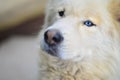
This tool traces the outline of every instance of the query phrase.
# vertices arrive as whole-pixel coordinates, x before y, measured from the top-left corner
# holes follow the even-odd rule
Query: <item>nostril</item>
[[[58,30],[49,30],[45,32],[44,36],[45,42],[49,45],[56,45],[60,43],[62,40],[63,42],[63,38],[61,34]]]
[[[58,32],[52,37],[54,38],[52,38],[54,42],[59,43],[63,40],[63,38],[59,32]]]
[[[47,44],[48,41],[48,31],[46,31],[44,35],[44,39]]]

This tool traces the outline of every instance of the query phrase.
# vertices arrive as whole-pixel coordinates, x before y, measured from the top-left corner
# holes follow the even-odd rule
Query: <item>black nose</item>
[[[63,41],[63,37],[59,31],[57,30],[47,30],[44,35],[44,39],[47,44],[51,46],[53,45],[57,45]]]

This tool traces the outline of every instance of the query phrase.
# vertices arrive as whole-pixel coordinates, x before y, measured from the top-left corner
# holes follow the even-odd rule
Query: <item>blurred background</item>
[[[41,26],[43,23],[44,17],[44,13],[45,7],[47,0],[0,0],[0,80],[37,80],[38,66],[37,67],[38,59],[38,49],[39,45],[37,37],[37,35],[41,28]]]

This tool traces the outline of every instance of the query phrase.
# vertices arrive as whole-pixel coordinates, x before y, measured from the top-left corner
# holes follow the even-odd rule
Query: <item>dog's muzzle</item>
[[[64,39],[61,33],[59,33],[61,32],[55,29],[51,29],[47,30],[44,34],[44,41],[46,46],[44,47],[45,49],[43,50],[48,51],[46,52],[52,55],[57,56],[58,54],[58,48],[60,44]]]

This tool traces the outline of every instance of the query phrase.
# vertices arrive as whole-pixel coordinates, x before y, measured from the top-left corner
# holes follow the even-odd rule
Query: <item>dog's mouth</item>
[[[56,45],[44,45],[43,50],[49,54],[50,55],[54,56],[58,56],[58,46]]]

